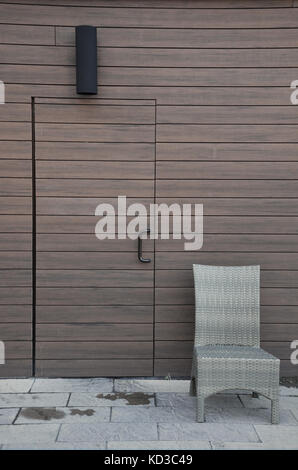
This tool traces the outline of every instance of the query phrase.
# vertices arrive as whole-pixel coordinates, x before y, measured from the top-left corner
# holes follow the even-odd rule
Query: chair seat
[[[195,353],[199,358],[236,359],[266,360],[274,360],[279,362],[279,360],[269,353],[258,347],[241,346],[233,345],[208,345],[204,346],[195,346]]]

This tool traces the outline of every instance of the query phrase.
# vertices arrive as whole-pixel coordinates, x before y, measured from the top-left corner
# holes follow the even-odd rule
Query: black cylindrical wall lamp
[[[96,27],[84,25],[76,26],[76,76],[77,94],[97,94],[97,34]]]

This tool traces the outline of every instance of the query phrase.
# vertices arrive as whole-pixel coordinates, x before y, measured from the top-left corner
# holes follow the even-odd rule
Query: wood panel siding
[[[279,48],[298,47],[298,42],[296,29],[287,28],[286,32],[276,29],[224,29],[220,31],[213,29],[186,29],[124,28],[118,29],[113,27],[98,29],[98,40],[101,47],[129,47],[133,48],[137,45],[144,48],[188,48],[192,49],[202,44],[208,44],[208,48],[231,48],[232,44],[234,48],[265,48],[274,47]],[[56,26],[56,44],[60,46],[75,46],[75,34],[73,28]]]
[[[153,8],[148,15],[148,8],[136,8],[132,16],[130,8],[110,7],[97,8],[91,7],[81,7],[79,11],[77,7],[63,6],[42,6],[37,4],[33,9],[31,5],[22,5],[4,4],[0,6],[1,21],[5,24],[16,24],[49,25],[60,26],[62,22],[66,26],[75,26],[79,19],[81,24],[92,24],[99,27],[113,27],[117,26],[137,28],[144,27],[177,28],[233,28],[296,28],[298,24],[298,14],[296,10],[275,8],[269,9],[258,8],[250,9],[213,9],[203,8],[195,8],[187,9],[182,7],[184,3],[180,2],[180,8],[176,9],[166,8],[167,2],[161,2],[162,8]]]
[[[5,343],[5,365],[1,365],[0,372],[0,377],[27,376],[32,375],[32,160],[31,123],[31,104],[12,103],[14,104],[0,104],[0,253],[0,339]],[[0,32],[0,42],[16,42],[15,26],[7,25]],[[37,28],[36,33],[43,33],[41,28]],[[44,34],[47,35],[47,27]]]
[[[0,3],[0,80],[5,81],[6,103],[0,107],[0,341],[4,336],[7,346],[8,362],[0,367],[0,376],[29,376],[32,372],[32,248],[36,249],[37,327],[36,374],[40,376],[119,376],[124,375],[189,376],[194,318],[192,263],[234,265],[261,264],[261,330],[263,347],[281,358],[282,375],[297,375],[297,367],[290,363],[290,341],[298,338],[298,215],[298,108],[290,103],[290,83],[298,78],[298,0],[114,0],[68,0],[13,0]],[[137,242],[132,240],[98,241],[94,235],[94,209],[99,202],[114,203],[117,195],[128,196],[128,202],[189,203],[202,203],[204,207],[204,241],[202,249],[196,252],[184,251],[183,240],[147,240],[143,250],[152,260],[151,265],[140,264],[136,256]],[[75,27],[78,23],[98,26],[98,95],[93,97],[76,95],[75,46]],[[32,97],[35,103],[34,168],[32,164]],[[32,244],[32,208],[36,209],[36,244]],[[32,201],[32,167],[36,170],[36,201]]]

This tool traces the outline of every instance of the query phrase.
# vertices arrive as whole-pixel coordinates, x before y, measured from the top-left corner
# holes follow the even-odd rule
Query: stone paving
[[[250,394],[239,391],[214,395],[206,400],[206,423],[197,423],[195,419],[195,398],[188,396],[189,381],[183,380],[121,379],[96,378],[92,379],[0,379],[0,450],[21,449],[65,449],[76,450],[83,449],[114,450],[121,449],[176,450],[205,449],[298,449],[298,388],[281,386],[281,425],[270,425],[270,401],[262,397],[254,399]]]

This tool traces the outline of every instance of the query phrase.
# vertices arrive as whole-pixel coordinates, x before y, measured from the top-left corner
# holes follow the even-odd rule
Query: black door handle
[[[138,238],[138,258],[140,262],[145,263],[150,263],[151,261],[151,259],[149,259],[143,258],[142,253],[142,239],[141,237],[143,233],[147,233],[148,234],[150,233],[150,229],[148,229],[144,231],[139,233]]]

